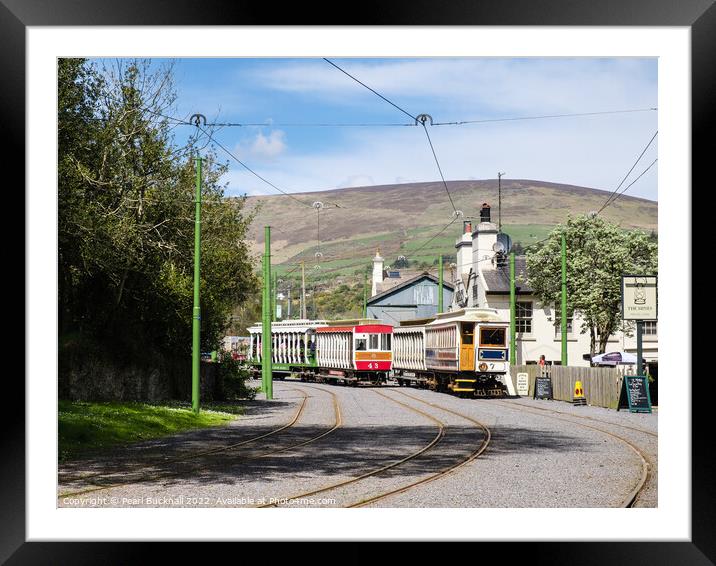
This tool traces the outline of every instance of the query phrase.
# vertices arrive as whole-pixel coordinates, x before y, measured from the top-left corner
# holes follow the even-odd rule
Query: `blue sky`
[[[321,59],[224,59],[175,59],[176,115],[184,118],[199,111],[210,121],[264,124],[260,126],[222,128],[215,137],[260,174],[289,193],[376,184],[440,180],[422,127],[297,127],[288,124],[325,123],[408,124],[411,119]],[[652,108],[657,107],[657,60],[653,58],[521,58],[363,59],[334,59],[335,63],[413,115],[429,113],[436,122],[476,120]],[[428,127],[446,180],[493,179],[502,170],[507,178],[533,179],[614,190],[657,129],[657,111],[618,114]],[[227,194],[278,194],[224,155],[230,162]],[[655,166],[625,193],[657,200],[657,178]],[[632,180],[656,158],[657,146],[654,142],[631,175]],[[178,143],[190,130],[177,128]]]

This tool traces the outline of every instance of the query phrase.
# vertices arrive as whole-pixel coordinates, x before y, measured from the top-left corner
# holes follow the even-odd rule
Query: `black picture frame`
[[[293,3],[278,5],[264,3],[175,0],[171,2],[156,0],[112,2],[105,0],[0,0],[0,78],[0,121],[8,148],[4,154],[6,163],[14,163],[15,187],[24,186],[25,128],[25,31],[27,26],[107,25],[411,25],[442,25],[687,26],[692,30],[692,160],[693,186],[711,187],[708,171],[714,158],[705,154],[713,129],[713,104],[716,97],[716,9],[713,0],[542,0],[506,0],[487,2],[368,1],[346,11],[328,10],[323,4]],[[716,559],[716,516],[714,501],[716,469],[708,456],[712,442],[709,412],[710,395],[692,395],[692,536],[690,542],[643,542],[483,543],[478,550],[470,542],[450,551],[467,557],[491,548],[510,560],[526,558],[533,564],[713,564]],[[15,375],[4,375],[4,392],[13,402],[5,402],[2,438],[0,520],[0,562],[11,564],[124,564],[149,562],[153,553],[160,553],[162,562],[190,560],[193,551],[184,544],[120,543],[25,542],[25,389]],[[365,564],[378,556],[370,544],[331,545],[322,544],[320,556],[335,562],[341,560]],[[406,559],[407,545],[381,545],[380,559]],[[286,559],[291,555],[274,543],[261,544],[270,561]],[[693,329],[692,353],[705,350],[705,339]],[[707,206],[692,208],[692,225],[697,225],[698,215],[708,214]],[[238,560],[255,560],[245,543],[235,543],[242,546]],[[689,275],[689,256],[677,258],[685,275]],[[25,205],[8,184],[5,190],[16,194],[13,211]],[[25,344],[25,357],[40,355],[29,344]],[[204,545],[198,550],[204,560],[212,558]],[[691,379],[690,370],[680,377],[687,383]],[[412,551],[422,552],[422,546],[412,543]],[[320,559],[314,552],[311,560]]]

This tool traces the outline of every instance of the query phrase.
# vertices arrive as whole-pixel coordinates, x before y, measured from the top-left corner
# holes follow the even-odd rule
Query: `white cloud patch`
[[[249,152],[252,157],[262,160],[269,160],[274,159],[283,153],[287,149],[285,132],[278,130],[273,130],[267,136],[259,131],[249,146]]]

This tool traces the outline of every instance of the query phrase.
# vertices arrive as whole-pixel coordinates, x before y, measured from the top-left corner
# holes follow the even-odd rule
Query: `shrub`
[[[226,352],[221,352],[217,361],[217,378],[221,385],[222,396],[227,400],[246,399],[254,399],[258,389],[250,387],[246,383],[249,378],[249,372],[246,368],[242,366],[241,362],[233,359],[230,353]]]

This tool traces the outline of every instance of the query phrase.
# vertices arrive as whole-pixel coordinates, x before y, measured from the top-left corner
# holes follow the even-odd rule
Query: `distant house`
[[[373,286],[372,284],[373,295],[367,302],[367,318],[378,319],[390,324],[396,325],[402,320],[433,317],[438,311],[438,278],[426,272],[421,273],[408,279],[402,279],[398,271],[386,273],[383,269],[383,259],[378,252],[374,259]],[[443,281],[443,303],[445,311],[452,301],[454,286],[447,281]]]

